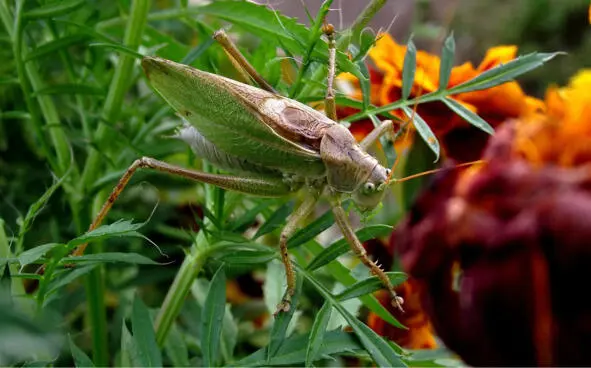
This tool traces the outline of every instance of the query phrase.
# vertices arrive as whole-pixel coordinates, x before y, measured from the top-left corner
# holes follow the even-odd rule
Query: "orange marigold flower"
[[[440,140],[446,155],[459,161],[471,161],[479,158],[489,135],[467,123],[441,103],[433,102],[419,105],[418,112],[426,121]],[[540,109],[543,104],[537,99],[527,96],[516,82],[508,82],[499,86],[484,90],[459,94],[452,97],[469,109],[477,113],[494,128],[507,119],[529,115]],[[371,68],[371,101],[374,105],[381,106],[397,101],[401,97],[402,73],[406,46],[399,44],[387,34],[382,34],[369,54],[377,69]],[[474,67],[470,62],[454,67],[451,72],[448,89],[469,80],[485,71],[515,58],[517,50],[516,46],[498,46],[489,50],[478,67]],[[440,57],[423,51],[418,51],[416,57],[417,63],[414,84],[411,90],[411,97],[435,91],[439,83]],[[361,99],[361,91],[354,77],[344,74],[339,79],[352,82],[355,88],[351,94],[352,98]],[[400,111],[391,112],[404,121],[408,118]],[[353,109],[341,110],[340,118],[352,113]],[[356,128],[354,123],[351,128],[354,133]]]
[[[566,88],[548,88],[545,110],[504,123],[490,140],[483,157],[488,163],[465,171],[451,170],[440,174],[430,188],[421,195],[409,214],[393,235],[405,270],[412,276],[425,284],[428,292],[424,304],[438,336],[468,364],[475,366],[589,366],[591,358],[587,351],[591,338],[591,299],[586,295],[584,283],[591,268],[591,137],[591,70],[584,70],[577,74]]]

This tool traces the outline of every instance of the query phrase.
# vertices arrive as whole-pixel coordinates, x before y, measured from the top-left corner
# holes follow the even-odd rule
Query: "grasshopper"
[[[234,173],[230,175],[213,174],[186,169],[147,157],[136,160],[127,170],[116,186],[91,225],[90,231],[99,225],[136,170],[142,167],[215,185],[221,188],[257,196],[280,197],[303,190],[307,192],[306,198],[290,216],[280,235],[279,248],[287,279],[287,288],[276,312],[289,311],[295,288],[296,275],[288,253],[287,242],[298,228],[298,223],[312,212],[320,196],[328,198],[336,223],[354,252],[389,291],[394,305],[400,309],[403,301],[395,292],[392,284],[383,270],[370,259],[355,233],[341,204],[344,198],[351,197],[360,210],[372,210],[381,202],[389,185],[398,181],[391,178],[391,170],[381,165],[367,150],[392,125],[391,121],[385,121],[362,141],[358,143],[348,129],[336,122],[333,84],[336,70],[335,61],[336,51],[333,26],[325,23],[323,30],[329,45],[328,85],[326,97],[326,115],[299,102],[279,95],[252,67],[223,31],[215,32],[214,37],[237,63],[261,88],[256,87],[157,57],[144,57],[141,64],[152,87],[173,109],[189,123],[179,130],[178,137],[187,142],[197,154],[216,166]],[[75,250],[74,255],[82,255],[84,245]]]

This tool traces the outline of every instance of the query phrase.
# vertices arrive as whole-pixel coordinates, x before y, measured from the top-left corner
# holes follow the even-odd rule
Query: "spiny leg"
[[[273,197],[285,195],[292,192],[291,188],[280,179],[270,178],[254,178],[212,174],[191,170],[176,166],[148,157],[143,157],[134,162],[126,171],[112,191],[107,200],[103,205],[87,231],[91,231],[97,228],[101,223],[110,210],[113,204],[122,192],[135,172],[140,168],[147,168],[201,182],[212,184],[227,190],[231,190],[253,195]],[[87,243],[81,245],[74,250],[72,256],[79,256],[83,254],[87,246]]]
[[[337,196],[332,196],[331,201],[332,211],[334,215],[335,221],[339,227],[343,235],[358,258],[370,269],[373,274],[377,276],[390,293],[392,298],[392,304],[403,312],[402,305],[404,300],[396,294],[394,287],[385,272],[369,258],[365,249],[355,234],[349,222],[347,215],[341,205],[340,200]]]
[[[232,41],[227,35],[224,30],[220,29],[214,33],[213,37],[224,49],[253,80],[263,89],[273,93],[277,93],[273,87],[262,77],[248,61]]]
[[[280,249],[282,261],[285,267],[287,283],[287,289],[281,302],[277,307],[276,314],[282,311],[287,313],[290,309],[292,296],[295,292],[296,284],[296,276],[289,256],[287,244],[288,240],[298,228],[298,223],[309,215],[313,210],[318,199],[318,194],[310,194],[294,212],[290,216],[280,235]]]
[[[326,114],[328,118],[335,121],[337,120],[335,99],[334,82],[336,71],[336,46],[334,33],[334,28],[332,24],[325,24],[322,28],[323,33],[328,37],[328,50],[329,54],[328,63],[327,88],[327,91],[325,99],[325,106]]]

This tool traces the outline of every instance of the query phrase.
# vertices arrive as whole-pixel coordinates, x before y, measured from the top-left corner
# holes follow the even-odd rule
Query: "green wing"
[[[145,57],[142,62],[145,72],[153,87],[177,112],[193,125],[205,138],[223,151],[261,165],[282,170],[286,172],[303,173],[307,176],[323,175],[325,169],[319,154],[319,143],[324,127],[334,123],[321,114],[295,101],[283,98],[257,88],[160,58]],[[302,112],[308,119],[301,119],[303,128],[297,130],[298,124],[293,124],[294,111]],[[313,126],[321,127],[314,130]],[[315,119],[320,121],[310,123]]]

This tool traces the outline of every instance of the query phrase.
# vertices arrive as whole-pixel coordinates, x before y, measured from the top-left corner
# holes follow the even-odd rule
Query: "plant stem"
[[[203,267],[210,253],[213,248],[205,246],[206,240],[203,231],[199,231],[191,248],[191,252],[187,254],[168,292],[156,318],[155,325],[156,340],[159,346],[163,346],[169,331],[174,321],[178,315],[186,297],[190,291],[191,285]]]
[[[99,146],[107,139],[109,130],[105,123],[109,124],[113,124],[119,117],[125,94],[129,86],[129,79],[131,75],[135,60],[132,56],[126,54],[122,54],[116,67],[108,92],[102,114],[102,121],[94,135],[95,140]],[[125,32],[123,44],[128,48],[137,51],[141,41],[151,3],[151,1],[143,0],[134,0],[132,4],[130,16]],[[82,177],[81,184],[86,189],[91,188],[98,176],[101,160],[101,153],[96,149],[91,151],[86,161]]]

